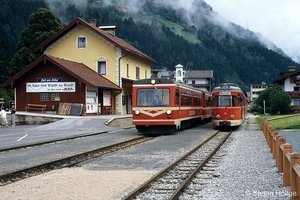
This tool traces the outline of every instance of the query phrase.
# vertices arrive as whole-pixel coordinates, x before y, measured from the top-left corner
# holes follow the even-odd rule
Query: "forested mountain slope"
[[[0,0],[1,4],[1,39],[10,49],[10,56],[17,52],[17,44],[20,33],[27,25],[28,16],[41,7],[47,7],[59,17],[65,25],[77,17],[81,18],[87,21],[92,18],[97,20],[97,25],[117,25],[116,35],[150,56],[161,64],[152,67],[155,68],[167,67],[171,71],[178,64],[185,65],[190,62],[194,63],[192,69],[196,70],[205,69],[214,70],[215,85],[222,82],[235,82],[245,91],[249,91],[249,84],[256,84],[266,81],[269,85],[278,77],[280,72],[287,70],[287,67],[293,65],[299,67],[299,65],[286,56],[280,49],[262,37],[241,27],[223,20],[208,4],[201,0],[195,0],[192,6],[188,9],[181,6],[174,6],[178,0],[173,4],[167,1],[149,0],[132,1],[128,0],[119,1],[113,0],[89,0],[85,1],[73,0],[21,0],[17,1]],[[0,54],[0,59],[9,60],[4,58]],[[3,63],[0,65],[2,71]]]

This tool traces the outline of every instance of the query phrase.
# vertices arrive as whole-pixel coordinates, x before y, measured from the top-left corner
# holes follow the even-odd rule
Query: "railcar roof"
[[[133,82],[134,85],[147,84],[151,84],[151,81],[154,80],[155,80],[156,84],[176,84],[176,82],[170,79],[164,78],[166,79],[158,78],[152,78],[150,79],[143,79],[137,80]]]
[[[151,78],[149,79],[143,79],[137,80],[133,82],[133,85],[143,85],[147,84],[152,85],[151,81],[154,80],[155,80],[155,85],[166,84],[174,84],[178,86],[187,88],[199,91],[202,91],[204,93],[211,93],[206,91],[205,91],[201,89],[194,87],[191,86],[187,84],[175,81],[171,79],[163,78]]]
[[[227,90],[236,90],[241,91],[241,89],[240,88],[235,86],[231,86],[226,88],[223,88],[219,86],[217,87],[216,87],[212,90],[214,91]]]
[[[241,88],[236,85],[237,84],[231,83],[223,83],[219,85],[212,90],[214,91],[218,91],[223,90],[227,91],[228,90],[233,90],[242,91]]]

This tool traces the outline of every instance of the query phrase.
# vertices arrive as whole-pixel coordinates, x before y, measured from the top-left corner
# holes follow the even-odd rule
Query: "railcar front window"
[[[168,106],[170,103],[170,93],[169,89],[159,88],[150,88],[148,89],[138,89],[137,92],[137,98],[136,98],[138,107],[139,106]]]
[[[222,107],[231,107],[232,105],[232,103],[231,96],[220,96],[219,99],[219,106]]]

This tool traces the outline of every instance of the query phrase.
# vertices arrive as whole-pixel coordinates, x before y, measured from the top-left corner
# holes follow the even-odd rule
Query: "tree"
[[[287,113],[291,111],[291,97],[287,94],[285,92],[280,94],[274,95],[272,95],[270,99],[270,103],[271,113],[275,113],[279,114],[282,113]]]
[[[4,38],[0,37],[0,44],[1,42],[0,51],[0,85],[6,81],[9,77],[9,73],[8,72],[10,64],[11,56],[12,58],[11,52],[9,46],[7,42]]]
[[[9,103],[11,100],[11,99],[9,95],[9,91],[6,89],[0,88],[0,98],[4,98],[4,102],[3,107],[6,108],[4,109],[9,108]],[[0,104],[0,108],[2,105],[3,104]]]
[[[28,17],[39,8],[45,7],[46,5],[43,0],[20,0],[16,1],[8,0],[0,0],[0,34],[6,41],[12,53],[15,54],[17,51],[17,42],[19,41],[20,37],[20,33],[24,28],[28,26],[27,21],[28,21]]]
[[[11,51],[7,42],[4,38],[0,37],[0,43],[2,44],[0,47],[0,85],[7,81],[9,77],[9,70],[11,62],[10,63],[11,59],[12,55],[11,56]],[[0,98],[4,98],[4,102],[3,106],[6,108],[9,108],[9,101],[11,100],[9,96],[12,95],[13,95],[13,91],[6,89],[0,88]]]
[[[63,27],[62,23],[60,19],[54,15],[54,13],[49,10],[45,8],[40,8],[34,13],[29,16],[28,21],[28,27],[21,32],[21,36],[17,46],[18,52],[14,56],[12,62],[12,67],[10,70],[11,75],[15,74],[25,67],[38,58],[42,54],[33,54],[32,50],[47,39],[58,31]]]
[[[258,98],[255,101],[251,111],[261,113],[261,110],[262,112],[264,108],[263,108],[265,105],[265,112],[274,114],[281,113],[286,113],[292,110],[291,109],[290,103],[291,105],[291,98],[281,87],[277,85],[273,85],[260,93]]]

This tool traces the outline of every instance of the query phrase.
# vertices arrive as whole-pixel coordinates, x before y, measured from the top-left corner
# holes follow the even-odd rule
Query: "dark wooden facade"
[[[103,90],[111,91],[112,94],[120,93],[121,88],[83,64],[45,55],[43,55],[6,82],[0,87],[15,89],[15,102],[17,110],[22,111],[26,111],[27,104],[34,104],[47,105],[47,107],[44,111],[58,112],[59,103],[73,103],[86,105],[86,92],[87,86],[96,87],[98,88],[98,100],[99,104],[103,105],[103,101],[102,96]],[[41,100],[41,92],[26,92],[26,83],[38,83],[40,79],[48,79],[50,78],[57,78],[62,82],[43,82],[46,83],[56,83],[75,82],[75,92],[59,92],[59,98],[55,99]],[[105,107],[100,108],[104,114]],[[51,97],[51,92],[49,92],[49,97]]]
[[[46,62],[46,64],[40,63],[34,68],[30,70],[15,82],[16,92],[16,101],[17,109],[21,111],[26,109],[25,108],[28,103],[33,104],[42,104],[47,105],[46,111],[52,111],[53,104],[56,111],[60,102],[85,104],[85,84],[81,82],[81,83],[75,78],[70,75],[50,62]],[[76,88],[75,92],[60,92],[60,101],[51,101],[51,99],[48,101],[41,101],[40,92],[34,93],[30,92],[26,92],[26,83],[31,82],[37,82],[37,78],[57,78],[57,77],[62,79],[62,82],[76,82]]]

